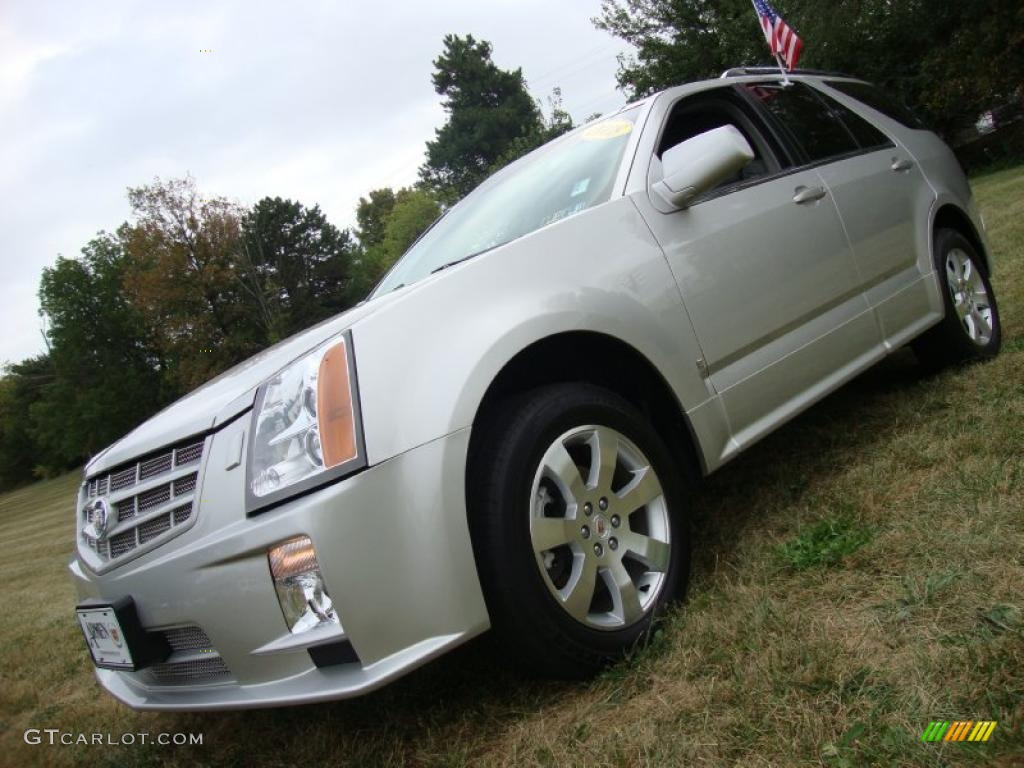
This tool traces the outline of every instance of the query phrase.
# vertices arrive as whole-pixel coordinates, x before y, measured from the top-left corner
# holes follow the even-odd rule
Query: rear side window
[[[838,102],[819,91],[816,95],[825,102],[836,118],[840,120],[853,136],[862,149],[871,149],[892,146],[892,141],[883,133],[866,120],[862,118]]]
[[[761,103],[790,133],[795,141],[803,148],[810,162],[817,162],[859,151],[859,146],[853,136],[830,110],[827,105],[808,88],[800,83],[783,86],[773,83],[744,85],[750,95]]]
[[[915,129],[925,129],[925,125],[913,112],[895,97],[870,84],[862,82],[836,81],[826,81],[830,87],[861,102],[869,107],[902,124],[907,127]]]

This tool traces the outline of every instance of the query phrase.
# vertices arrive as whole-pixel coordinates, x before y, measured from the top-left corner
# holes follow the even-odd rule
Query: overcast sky
[[[431,80],[432,66],[445,33],[469,34],[493,42],[495,62],[505,68],[522,67],[533,96],[546,98],[554,86],[562,87],[565,106],[577,122],[595,111],[606,112],[625,102],[615,87],[616,54],[626,47],[591,24],[600,0],[435,0],[429,3],[337,2],[109,3],[97,2],[37,3],[0,0],[0,305],[4,331],[0,336],[0,361],[14,362],[43,350],[37,294],[40,272],[60,255],[74,257],[98,229],[113,230],[129,215],[124,188],[191,173],[203,192],[226,196],[248,205],[266,195],[288,197],[310,205],[318,203],[336,226],[350,226],[358,198],[372,188],[413,183],[426,141],[444,120]]]

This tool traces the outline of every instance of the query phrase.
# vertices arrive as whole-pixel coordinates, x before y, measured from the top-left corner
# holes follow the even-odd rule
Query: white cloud
[[[17,360],[42,350],[36,294],[40,272],[61,253],[71,257],[100,229],[113,230],[128,214],[124,188],[192,172],[202,189],[250,204],[267,194],[319,205],[338,226],[352,225],[357,199],[375,187],[412,184],[427,141],[444,116],[429,79],[445,33],[469,34],[493,42],[495,62],[504,67],[522,67],[533,94],[542,98],[561,85],[566,106],[576,119],[621,105],[623,98],[614,88],[615,56],[622,46],[589,22],[599,10],[599,0],[503,0],[484,4],[467,0],[443,0],[430,4],[340,4],[314,1],[296,5],[234,1],[215,5],[198,3],[154,4],[74,3],[7,6],[0,27],[0,162],[0,302],[6,327],[17,329],[0,337],[0,360]]]

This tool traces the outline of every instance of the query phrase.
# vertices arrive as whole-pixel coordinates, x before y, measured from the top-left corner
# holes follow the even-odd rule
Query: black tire
[[[912,343],[915,354],[926,369],[936,370],[958,363],[988,359],[997,355],[1001,345],[1001,326],[995,294],[985,267],[984,261],[969,240],[956,230],[942,228],[936,232],[934,249],[935,261],[945,306],[945,315],[942,321]],[[956,253],[965,254],[976,269],[977,276],[987,293],[987,303],[991,313],[991,333],[983,344],[972,339],[969,325],[961,316],[954,301],[955,290],[951,286],[946,263]]]
[[[566,679],[588,677],[644,640],[654,620],[674,598],[683,597],[689,571],[689,539],[683,474],[659,436],[638,410],[612,392],[589,384],[571,383],[542,387],[500,404],[491,420],[477,426],[469,481],[470,521],[476,559],[495,635],[506,656],[528,673]],[[620,629],[594,629],[571,616],[550,591],[531,543],[531,517],[534,513],[534,479],[546,450],[568,431],[583,425],[607,427],[626,437],[643,454],[660,482],[667,516],[669,528],[669,565],[663,572],[660,590],[649,597],[643,618]]]

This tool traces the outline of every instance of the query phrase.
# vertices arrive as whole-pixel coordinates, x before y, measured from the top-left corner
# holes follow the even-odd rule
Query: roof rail
[[[723,79],[731,77],[777,75],[783,74],[778,66],[767,66],[760,66],[738,67],[728,69],[719,76]],[[829,76],[834,77],[854,77],[843,72],[808,69],[795,69],[785,73],[793,75]]]

